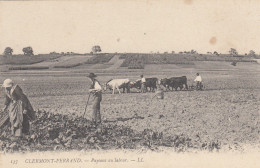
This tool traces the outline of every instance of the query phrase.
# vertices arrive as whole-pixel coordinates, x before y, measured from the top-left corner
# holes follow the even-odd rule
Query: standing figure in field
[[[8,110],[9,118],[11,125],[11,132],[13,136],[17,137],[21,137],[24,135],[29,135],[30,128],[30,124],[29,121],[35,119],[35,111],[34,111],[30,102],[27,97],[23,92],[21,88],[10,79],[6,79],[3,83],[2,87],[4,88],[5,96],[5,102],[3,110],[4,111]]]
[[[93,111],[92,120],[93,124],[97,125],[96,126],[100,124],[101,122],[100,105],[100,104],[102,100],[102,88],[99,82],[96,78],[97,77],[94,73],[90,73],[88,76],[92,82],[92,84],[89,90],[89,93],[93,95],[94,99],[93,106]]]
[[[159,83],[157,83],[157,89],[155,93],[154,97],[157,97],[157,99],[164,99],[164,92]]]
[[[196,89],[198,90],[202,90],[202,79],[199,73],[197,73],[197,75],[194,81],[196,82]]]
[[[139,76],[141,77],[141,92],[144,93],[146,92],[146,80],[143,75]]]

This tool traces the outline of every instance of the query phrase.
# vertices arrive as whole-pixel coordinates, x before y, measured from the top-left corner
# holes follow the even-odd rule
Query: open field
[[[37,55],[30,56],[24,55],[10,55],[6,56],[0,55],[0,65],[29,65],[38,63],[46,61],[49,61],[60,57],[62,55],[52,54],[41,54]]]
[[[133,66],[133,67],[137,66],[138,67],[143,65],[141,64],[163,64],[192,65],[194,61],[204,61],[231,62],[255,62],[255,60],[253,60],[253,57],[247,56],[233,56],[225,54],[220,55],[198,54],[122,54],[119,59],[124,59],[124,60],[121,66],[124,67],[129,67]]]
[[[6,56],[0,55],[0,71],[17,70],[30,70],[59,68],[72,68],[76,67],[80,69],[100,69],[115,70],[121,67],[131,69],[144,69],[145,66],[154,65],[160,65],[171,64],[173,65],[190,67],[190,66],[194,65],[194,62],[221,62],[224,64],[234,62],[234,63],[247,62],[251,63],[257,61],[258,56],[253,57],[249,56],[242,55],[238,56],[233,56],[225,54],[220,55],[198,54],[154,54],[114,53],[101,53],[99,54],[76,54],[72,55],[52,54],[41,54],[32,56],[20,55],[12,55]]]
[[[58,68],[70,68],[78,66],[86,63],[92,56],[90,55],[58,55],[60,54],[55,55],[47,54],[45,55],[41,54],[43,55],[27,56],[22,55],[6,56],[1,56],[0,59],[1,71],[16,70],[36,70]]]
[[[71,57],[64,61],[61,61],[53,65],[54,68],[70,68],[78,66],[86,63],[88,60],[89,58],[90,60],[91,56],[69,56]]]
[[[229,150],[248,151],[244,146],[249,146],[255,150],[260,151],[260,142],[259,138],[260,130],[260,120],[259,115],[260,99],[259,95],[260,91],[260,65],[256,63],[246,62],[242,62],[234,66],[227,62],[203,62],[199,61],[191,65],[147,65],[143,70],[131,70],[122,68],[116,69],[89,69],[79,68],[67,69],[56,71],[18,71],[2,72],[0,78],[1,81],[8,77],[16,81],[23,89],[26,95],[28,95],[35,109],[52,113],[73,116],[82,116],[87,98],[87,91],[91,83],[86,76],[90,72],[94,72],[98,74],[98,80],[103,83],[112,78],[128,78],[132,80],[138,79],[140,74],[144,74],[147,77],[156,77],[160,78],[186,75],[188,79],[188,85],[191,85],[196,72],[200,72],[202,76],[204,85],[206,86],[204,91],[182,91],[166,92],[164,100],[150,99],[155,93],[137,93],[135,89],[131,94],[112,95],[109,91],[104,93],[101,108],[101,114],[104,122],[103,127],[111,131],[111,125],[117,131],[129,129],[134,132],[131,136],[136,137],[144,133],[145,129],[149,129],[154,132],[162,133],[164,138],[153,140],[154,146],[145,145],[147,141],[145,143],[137,141],[134,146],[128,146],[129,142],[121,142],[128,148],[139,149],[138,145],[150,148],[159,147],[176,148],[176,143],[174,137],[183,135],[188,138],[191,150],[201,150],[205,144],[209,145],[215,142],[220,150]],[[100,148],[109,149],[115,149],[123,147],[115,143],[113,137],[106,137],[109,144],[102,141],[97,142]],[[84,118],[91,120],[91,101]],[[120,134],[116,134],[117,139],[125,139],[131,135]],[[81,143],[81,137],[71,143]],[[3,97],[1,96],[0,103],[3,104]],[[54,150],[51,146],[47,150]]]

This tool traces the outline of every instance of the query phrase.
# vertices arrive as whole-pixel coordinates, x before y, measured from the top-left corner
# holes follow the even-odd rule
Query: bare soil
[[[188,84],[191,85],[194,77],[195,72],[200,72],[205,86],[204,91],[181,91],[165,92],[165,99],[162,100],[152,99],[153,93],[136,93],[136,90],[131,90],[135,93],[125,94],[118,94],[112,95],[109,91],[103,93],[103,99],[101,105],[101,112],[103,124],[102,129],[108,132],[101,132],[97,134],[90,124],[92,99],[91,98],[84,120],[82,117],[87,97],[87,92],[90,83],[86,75],[89,72],[83,71],[62,73],[48,73],[44,72],[37,74],[2,73],[0,77],[1,82],[8,77],[12,78],[21,86],[33,105],[35,109],[39,109],[38,114],[43,117],[40,126],[46,126],[54,129],[55,122],[62,123],[66,120],[68,123],[75,124],[59,132],[62,136],[55,135],[53,139],[43,138],[38,129],[32,128],[33,132],[40,138],[31,137],[23,142],[29,142],[23,148],[21,144],[15,144],[15,148],[11,148],[8,139],[1,139],[4,144],[10,147],[1,148],[9,151],[22,150],[20,151],[36,150],[44,150],[95,149],[119,149],[123,148],[136,149],[143,147],[153,150],[159,150],[163,148],[173,148],[178,152],[194,150],[229,150],[246,151],[248,146],[260,152],[260,119],[259,115],[260,99],[260,86],[259,65],[254,63],[239,63],[238,67],[232,67],[228,69],[229,65],[224,65],[225,69],[214,63],[214,68],[210,69],[189,67],[190,68],[173,69],[169,66],[164,68],[151,70],[151,68],[146,69],[142,72],[127,70],[118,71],[112,74],[108,71],[103,73],[99,73],[98,79],[103,83],[111,78],[118,78],[127,77],[132,80],[138,79],[140,73],[145,73],[145,77],[152,76],[160,78],[173,76],[186,75],[188,79]],[[84,138],[79,136],[76,128],[80,128],[84,130]],[[63,140],[69,137],[73,138],[68,146],[64,145],[70,140]],[[66,133],[70,128],[76,135]],[[50,143],[55,139],[61,143]],[[3,104],[3,98],[1,95],[0,103]],[[45,117],[51,118],[50,123]],[[35,122],[33,126],[38,127]],[[41,144],[36,148],[37,143]],[[59,116],[55,120],[55,115]],[[84,125],[80,124],[79,119]],[[85,144],[84,149],[81,145]],[[60,118],[64,118],[63,122]]]

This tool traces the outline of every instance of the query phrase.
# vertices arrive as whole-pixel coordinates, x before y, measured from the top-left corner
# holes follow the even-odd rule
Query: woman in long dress
[[[21,88],[10,79],[6,79],[3,84],[2,87],[4,88],[5,94],[5,102],[3,110],[8,110],[9,118],[11,125],[11,130],[12,134],[16,137],[20,137],[24,135],[28,135],[29,133],[30,127],[29,120],[34,120],[35,118],[35,111],[34,111],[30,102],[27,97],[23,92]]]

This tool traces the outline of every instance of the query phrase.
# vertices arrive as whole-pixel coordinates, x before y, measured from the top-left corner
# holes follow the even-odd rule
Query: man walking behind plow
[[[94,73],[91,73],[87,76],[91,79],[92,83],[91,86],[89,90],[89,94],[92,94],[94,99],[93,104],[93,108],[92,106],[93,112],[92,117],[92,121],[95,126],[97,126],[101,124],[101,119],[100,108],[100,104],[102,100],[102,88],[99,82],[96,78],[97,77]]]
[[[197,75],[194,81],[196,82],[196,90],[202,90],[202,79],[199,73],[195,74]]]
[[[17,137],[21,137],[25,135],[29,135],[30,128],[30,124],[29,121],[35,119],[35,111],[34,111],[30,102],[27,97],[23,92],[21,88],[10,79],[6,79],[3,84],[2,87],[4,88],[5,96],[5,102],[3,110],[4,111],[8,110],[9,119],[11,124],[11,132],[13,136]]]
[[[139,76],[141,77],[141,92],[144,93],[146,92],[146,80],[143,75]]]

